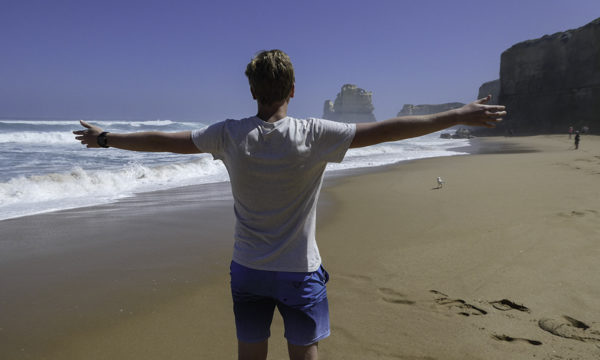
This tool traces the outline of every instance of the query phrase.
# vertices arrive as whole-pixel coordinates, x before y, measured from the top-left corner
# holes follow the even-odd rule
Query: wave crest
[[[175,163],[150,167],[135,163],[131,163],[121,169],[109,171],[97,170],[85,170],[79,167],[74,167],[70,172],[48,174],[14,178],[4,183],[0,183],[0,220],[18,216],[22,213],[37,213],[57,209],[57,202],[60,202],[60,208],[69,208],[108,202],[138,193],[160,189],[196,184],[227,181],[227,173],[221,162],[212,160],[208,157],[203,157],[187,163]]]

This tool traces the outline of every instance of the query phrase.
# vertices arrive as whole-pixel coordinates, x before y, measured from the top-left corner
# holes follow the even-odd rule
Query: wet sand
[[[321,202],[317,237],[325,265],[332,277],[328,286],[331,310],[332,335],[320,344],[321,359],[595,359],[600,357],[600,195],[600,137],[582,136],[580,150],[573,150],[568,136],[538,136],[534,137],[476,139],[478,154],[413,161],[329,180]],[[66,211],[0,222],[0,281],[3,290],[0,296],[0,349],[6,359],[234,359],[236,354],[235,333],[228,283],[232,225],[232,206],[225,188],[217,186],[210,192],[223,195],[200,199],[196,187],[153,193],[106,206]],[[269,359],[286,358],[281,318],[276,314],[272,329]],[[440,175],[446,183],[438,190],[435,179]]]

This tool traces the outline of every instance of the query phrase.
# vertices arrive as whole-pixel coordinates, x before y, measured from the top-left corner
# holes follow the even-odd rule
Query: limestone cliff
[[[483,98],[489,95],[492,95],[492,99],[486,104],[495,105],[499,104],[500,86],[500,80],[498,79],[496,80],[490,81],[483,84],[481,86],[478,93],[477,100]]]
[[[453,103],[435,104],[423,104],[421,105],[405,104],[397,116],[416,115],[425,115],[432,114],[449,110],[461,107],[465,104],[454,101]]]
[[[342,86],[341,90],[337,95],[335,101],[326,100],[324,105],[323,118],[338,121],[351,123],[368,122],[372,122],[376,120],[373,114],[374,107],[372,103],[372,92],[359,88],[355,85],[347,84]]]
[[[518,43],[502,53],[501,57],[499,102],[507,106],[509,116],[498,126],[497,133],[524,134],[553,133],[565,133],[570,125],[577,129],[587,126],[593,131],[600,128],[600,18],[580,28],[545,36],[541,38]]]

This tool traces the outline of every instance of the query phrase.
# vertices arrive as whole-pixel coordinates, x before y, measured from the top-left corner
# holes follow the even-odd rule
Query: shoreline
[[[537,136],[524,138],[482,139],[485,144],[506,151],[445,159],[427,159],[390,168],[385,172],[350,178],[330,191],[344,213],[321,228],[321,245],[332,274],[336,274],[337,284],[330,285],[333,327],[329,350],[344,348],[350,359],[378,358],[487,359],[575,358],[590,359],[600,357],[600,317],[593,315],[599,306],[597,264],[600,233],[597,181],[600,174],[600,137],[588,137],[589,148],[573,152],[565,136]],[[338,253],[339,236],[354,247],[342,257],[330,256]],[[433,179],[441,174],[447,182],[442,189],[436,189]],[[589,334],[567,320],[575,319],[589,326]],[[369,312],[358,320],[356,311]],[[377,184],[377,188],[364,186],[370,183]]]
[[[233,241],[233,203],[228,182],[187,186],[137,194],[111,203],[24,216],[0,221],[0,239],[4,239],[0,253],[0,283],[13,290],[0,295],[0,304],[10,305],[0,319],[0,327],[6,336],[0,347],[14,347],[13,356],[45,356],[64,346],[54,343],[66,334],[83,333],[97,333],[95,327],[112,327],[124,318],[154,314],[162,305],[191,297],[198,287],[213,287],[217,282],[229,297],[228,286],[222,287],[223,274],[227,275]],[[326,175],[319,203],[318,224],[327,223],[336,210],[336,205],[327,190],[351,176],[384,171],[393,164],[375,167],[340,170]],[[161,244],[162,239],[174,238],[171,229],[178,229],[176,237],[183,239]],[[40,327],[39,323],[59,323],[53,328]],[[33,342],[29,347],[23,338],[31,337]],[[57,333],[56,340],[48,336],[48,332]],[[201,231],[200,240],[191,234]],[[145,265],[148,260],[161,266]],[[69,300],[63,297],[57,291],[68,294]],[[31,307],[43,307],[38,311],[32,311]],[[42,306],[42,299],[51,299]],[[142,298],[146,304],[137,302]]]
[[[597,302],[584,295],[584,306],[574,311],[560,302],[542,301],[527,293],[527,286],[502,282],[503,277],[518,279],[519,272],[501,275],[499,282],[510,290],[504,293],[483,280],[493,275],[493,256],[523,250],[517,241],[528,223],[556,227],[533,216],[539,212],[562,221],[593,219],[595,206],[578,193],[588,188],[587,178],[595,180],[596,158],[584,146],[600,144],[599,138],[583,137],[581,153],[565,151],[567,142],[556,136],[520,138],[478,138],[480,155],[420,159],[326,178],[319,207],[317,236],[325,264],[332,277],[329,287],[332,316],[332,336],[322,343],[323,358],[336,358],[335,351],[343,348],[347,359],[362,359],[396,353],[452,359],[520,357],[506,350],[507,345],[525,352],[522,358],[532,357],[526,346],[494,339],[486,333],[484,344],[497,352],[483,358],[480,347],[471,340],[456,343],[453,333],[463,333],[476,340],[483,331],[464,325],[464,318],[477,319],[478,315],[458,316],[453,306],[443,306],[431,289],[493,312],[478,300],[505,297],[533,308],[547,308],[549,313],[564,314],[588,323],[599,319],[586,319],[585,311]],[[108,358],[141,358],[230,358],[235,352],[235,333],[228,282],[233,219],[230,200],[208,199],[200,207],[193,200],[193,187],[148,194],[146,199],[132,199],[121,203],[2,221],[1,239],[11,237],[13,261],[0,257],[0,281],[13,291],[0,295],[0,302],[6,310],[0,317],[1,344],[15,359],[44,356],[49,359]],[[576,179],[583,181],[572,189],[571,210],[554,200],[557,184],[545,184],[543,178],[527,173],[530,164],[536,171],[553,176],[588,171],[580,178],[565,177],[570,187]],[[280,318],[274,317],[270,352],[275,359],[286,354]],[[507,329],[493,334],[519,338],[520,334],[509,333],[507,319],[479,316],[486,330],[499,323]],[[501,176],[505,172],[536,186],[524,189],[511,183],[513,179],[479,181],[489,175]],[[475,207],[467,213],[477,226],[461,224],[453,211]],[[520,335],[547,344],[552,336],[526,330]],[[432,192],[436,175],[448,180],[444,189]],[[518,269],[527,268],[539,282],[540,270],[527,263],[517,264]],[[426,338],[437,336],[442,348],[432,349]],[[577,224],[591,234],[598,230],[595,224]],[[518,214],[525,224],[511,223]],[[574,230],[566,224],[561,223],[560,231]],[[445,345],[451,348],[445,357],[440,355]],[[486,234],[484,239],[473,236],[473,232]],[[550,231],[536,228],[538,233],[547,235]],[[487,163],[496,164],[499,169],[485,167]],[[546,272],[548,263],[538,260]],[[563,162],[576,162],[578,169]],[[478,260],[465,261],[465,254]]]
[[[155,192],[190,187],[198,187],[198,193],[204,192],[203,185],[213,185],[228,182],[225,168],[212,162],[204,163],[208,155],[183,158],[171,158],[169,164],[160,161],[153,163],[150,155],[134,160],[130,158],[115,159],[116,162],[124,162],[122,166],[109,173],[98,173],[98,169],[85,169],[62,166],[50,172],[34,173],[13,173],[9,164],[5,186],[6,200],[0,211],[0,222],[8,220],[63,211],[91,208],[114,204]],[[372,151],[353,153],[351,149],[343,164],[331,164],[326,171],[325,177],[343,175],[346,170],[341,169],[350,167],[371,166],[385,162],[397,162],[406,156],[399,149],[412,146],[409,140],[404,145],[392,144],[391,148],[374,146]],[[428,150],[408,151],[408,157],[438,154],[439,146],[444,153],[449,140],[441,140],[444,145],[428,145]],[[130,162],[137,163],[138,160],[143,161],[142,170],[131,166]],[[190,184],[188,176],[197,171],[194,181],[200,183]],[[467,144],[465,140],[451,140],[452,145]],[[17,200],[22,197],[24,202]],[[134,179],[130,174],[135,173]],[[438,141],[436,136],[433,142]]]

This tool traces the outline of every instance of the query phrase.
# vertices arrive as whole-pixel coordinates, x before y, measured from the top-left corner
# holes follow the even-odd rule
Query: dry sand
[[[566,136],[538,136],[534,137],[479,139],[483,154],[419,160],[335,180],[325,191],[317,236],[324,263],[331,276],[329,287],[332,335],[320,344],[321,359],[600,359],[600,175],[600,137],[584,136],[577,151]],[[235,359],[235,333],[228,284],[231,215],[230,204],[216,201],[203,207],[161,207],[160,216],[124,210],[122,205],[66,212],[0,222],[0,236],[34,243],[31,248],[38,248],[44,237],[27,229],[46,227],[48,237],[82,238],[83,246],[42,253],[14,245],[17,260],[0,262],[2,286],[0,324],[0,350],[6,359]],[[281,319],[276,313],[270,343],[270,360],[287,357]],[[223,240],[220,245],[197,244],[207,238]],[[435,189],[438,175],[446,181],[443,188]],[[177,191],[164,196],[175,202]],[[140,206],[139,200],[130,204],[132,209]]]

